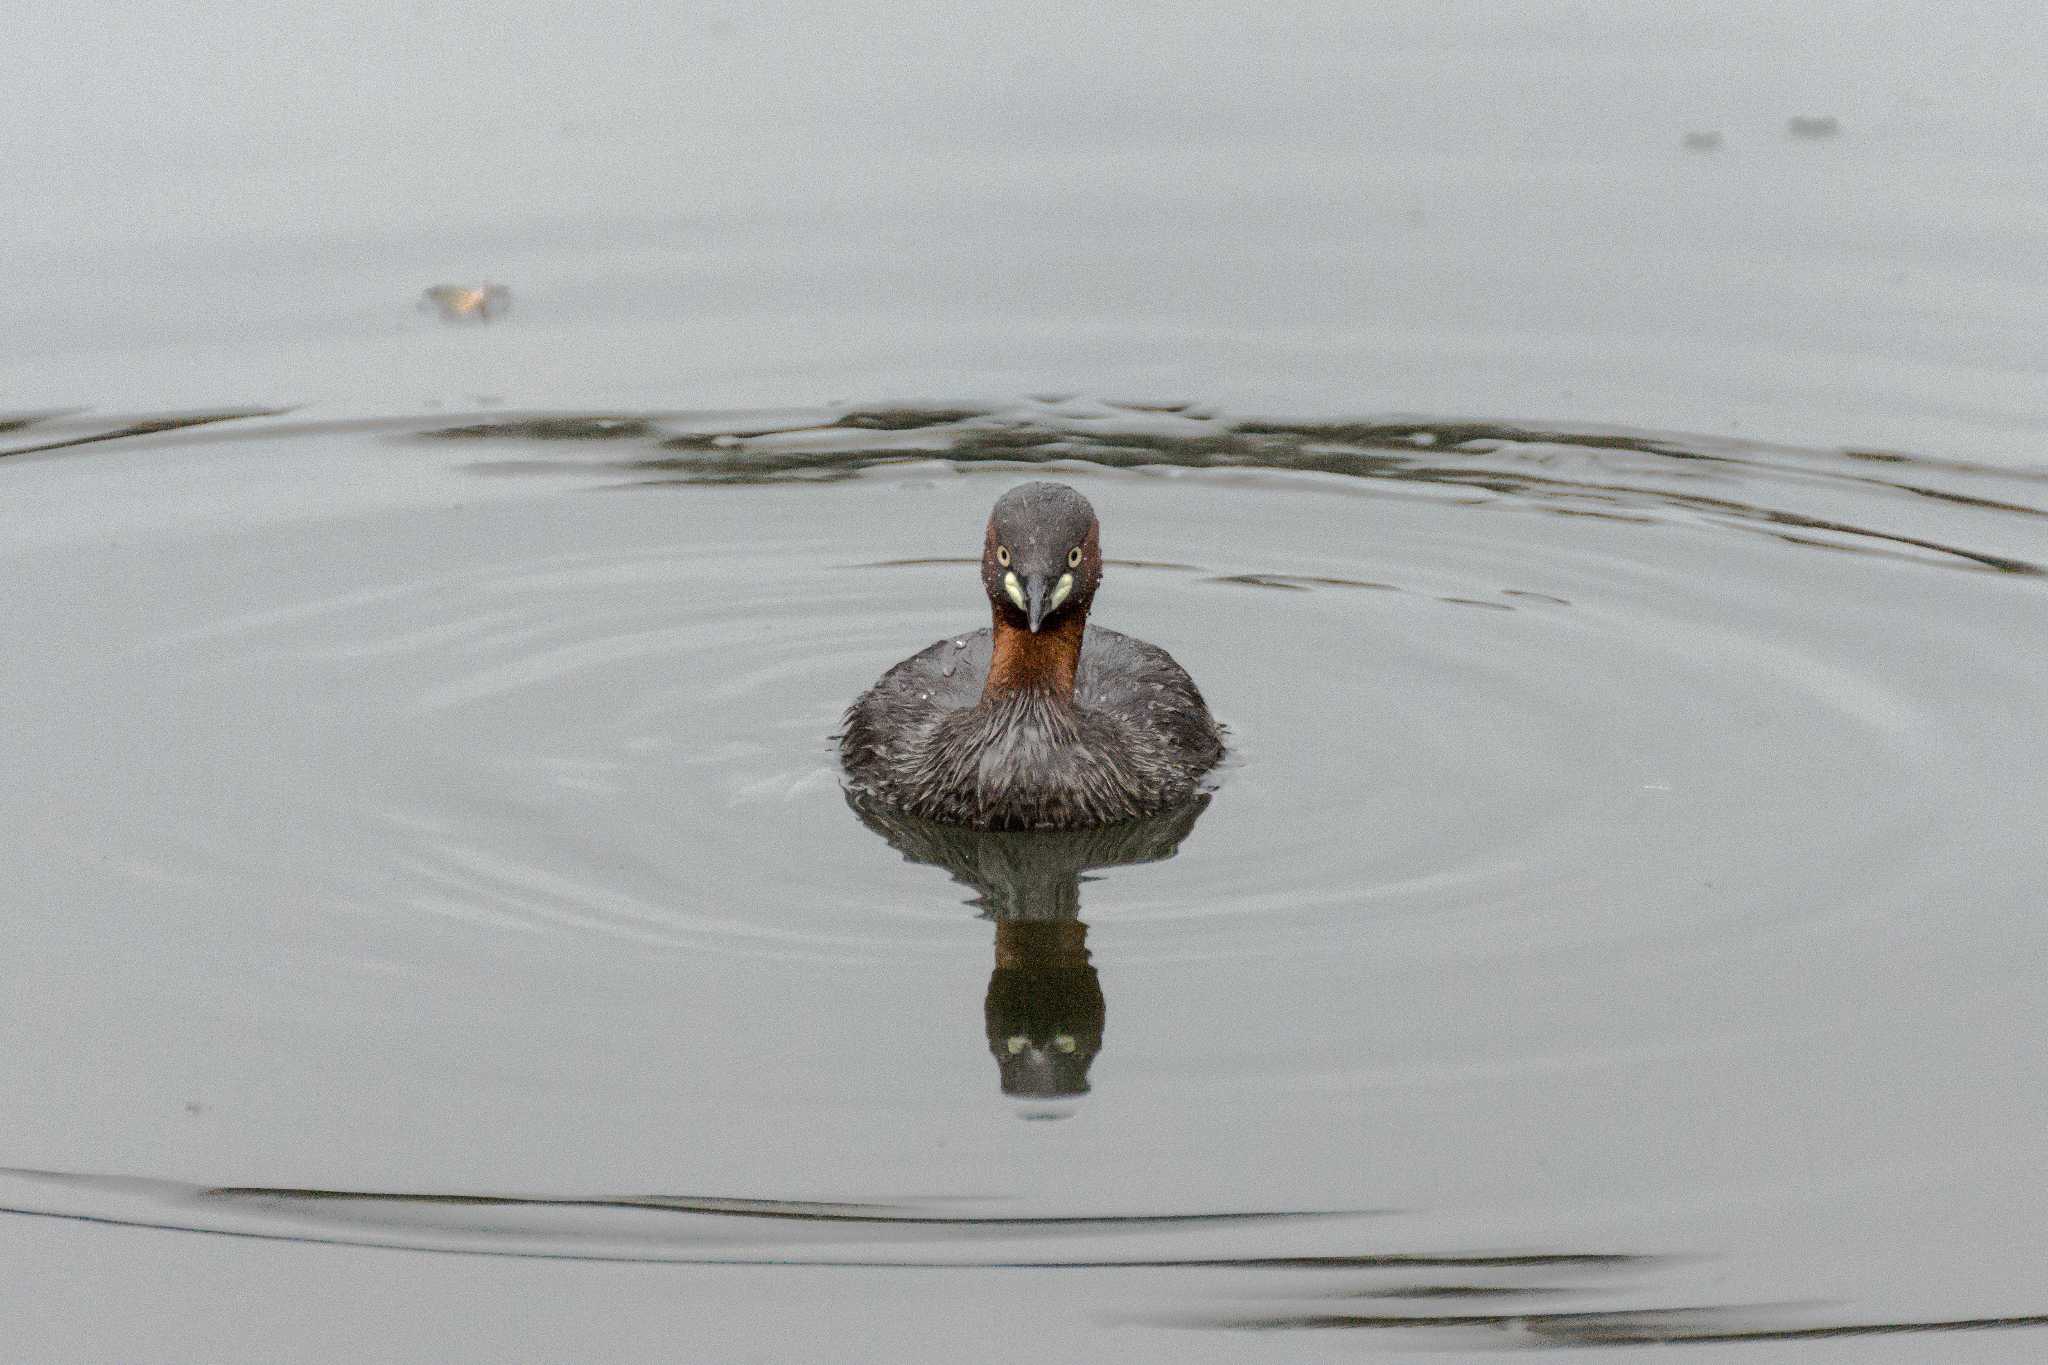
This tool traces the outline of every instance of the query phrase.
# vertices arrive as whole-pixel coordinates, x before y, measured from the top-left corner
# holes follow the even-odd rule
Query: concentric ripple
[[[2037,661],[2048,657],[2042,480],[1955,462],[1473,422],[1298,423],[1051,400],[1021,406],[740,414],[574,414],[321,428],[271,416],[8,436],[34,458],[0,466],[22,506],[87,509],[11,547],[4,664],[20,781],[3,796],[21,963],[9,984],[35,1027],[0,1081],[30,1099],[8,1165],[167,1177],[162,1152],[222,1183],[291,1190],[690,1188],[769,1200],[1007,1197],[1019,1211],[1402,1208],[1406,1246],[1741,1255],[1749,1303],[1860,1296],[1837,1211],[1949,1192],[2024,1231],[2040,1130],[2031,1112],[2041,877],[2032,849],[2048,783]],[[1209,805],[1137,841],[966,845],[864,819],[841,795],[831,738],[844,705],[893,660],[983,620],[972,559],[988,504],[1026,471],[1074,481],[1098,506],[1110,563],[1096,618],[1171,649],[1233,732]],[[1842,1317],[1934,1325],[2025,1318],[2038,1307],[1992,1294]],[[1004,1066],[1042,1022],[1070,1060],[1018,1110]],[[1224,1315],[1230,1325],[1374,1325],[1312,1308]],[[80,1175],[56,1217],[140,1196]],[[1812,1217],[1728,1219],[1796,1187]],[[407,1214],[391,1245],[435,1247],[443,1234]],[[1025,982],[1084,1015],[1036,1021]],[[485,1219],[439,1249],[489,1247]],[[1197,1238],[1175,1265],[1225,1256]],[[176,498],[123,491],[161,476]]]

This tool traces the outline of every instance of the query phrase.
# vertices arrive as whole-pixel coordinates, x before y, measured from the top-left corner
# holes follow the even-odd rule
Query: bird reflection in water
[[[1089,1092],[1089,1070],[1103,1044],[1107,1003],[1087,945],[1087,926],[1080,916],[1080,886],[1086,874],[1103,869],[1161,861],[1174,855],[1208,803],[1209,795],[1138,820],[1079,830],[990,832],[927,821],[876,805],[850,792],[846,800],[861,821],[910,861],[939,867],[976,894],[970,899],[995,926],[995,962],[983,1008],[986,1032],[1005,1096],[1034,1101],[1071,1100]],[[1024,1110],[1026,1117],[1056,1117],[1062,1110]]]

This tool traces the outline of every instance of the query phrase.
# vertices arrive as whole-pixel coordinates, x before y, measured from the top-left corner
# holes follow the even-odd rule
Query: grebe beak
[[[1034,574],[1024,578],[1025,609],[1029,631],[1037,633],[1044,618],[1058,603],[1049,601],[1049,585],[1046,576]]]

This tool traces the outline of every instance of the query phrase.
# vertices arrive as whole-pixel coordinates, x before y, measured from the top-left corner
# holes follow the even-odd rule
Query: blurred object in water
[[[1697,130],[1684,133],[1680,143],[1685,150],[1695,152],[1713,152],[1721,150],[1724,144],[1723,134],[1717,130]]]
[[[476,286],[438,284],[423,291],[418,305],[421,311],[436,311],[444,321],[488,321],[500,315],[509,307],[510,297],[509,290],[501,285],[486,282]]]
[[[1835,137],[1841,130],[1839,120],[1833,116],[1791,116],[1786,125],[1787,134],[1790,138],[1815,140]]]

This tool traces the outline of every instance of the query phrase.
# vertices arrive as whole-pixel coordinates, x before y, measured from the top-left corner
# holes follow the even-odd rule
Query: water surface
[[[1741,1360],[2011,1361],[2040,1355],[2042,778],[2044,289],[2047,10],[2033,0],[1792,7],[1755,0],[1010,7],[681,4],[646,10],[378,0],[214,15],[147,4],[15,16],[0,141],[19,190],[0,226],[0,614],[9,1047],[0,1051],[0,1300],[15,1351],[38,1360],[1330,1360],[1529,1350]],[[1102,509],[1110,564],[1099,619],[1172,649],[1232,728],[1234,755],[1203,806],[1100,839],[971,840],[848,805],[830,747],[841,708],[891,662],[982,619],[971,563],[993,498],[1036,475],[1071,480]],[[415,306],[425,288],[505,286],[492,321],[450,326]]]
[[[1069,401],[934,409],[438,417],[351,424],[253,414],[203,422],[25,420],[0,468],[24,532],[6,550],[13,782],[4,794],[18,1042],[3,1063],[11,1245],[42,1257],[97,1228],[98,1254],[224,1265],[309,1294],[332,1256],[460,1255],[407,1274],[528,1278],[590,1306],[666,1284],[714,1340],[758,1341],[760,1301],[887,1306],[926,1351],[1004,1355],[1012,1314],[1041,1349],[1172,1359],[1695,1340],[1767,1355],[1847,1333],[2038,1325],[2040,872],[2029,852],[2048,746],[2037,717],[2043,484],[1977,465],[1634,432],[1405,420],[1303,423]],[[1202,806],[1097,836],[972,836],[849,806],[829,742],[843,704],[895,658],[982,619],[972,555],[996,493],[1043,473],[1075,482],[1101,511],[1109,569],[1096,617],[1173,649],[1233,731],[1233,759]],[[824,1320],[807,1310],[775,1330],[800,1355]],[[1006,1306],[970,1324],[953,1310],[987,1296]]]

